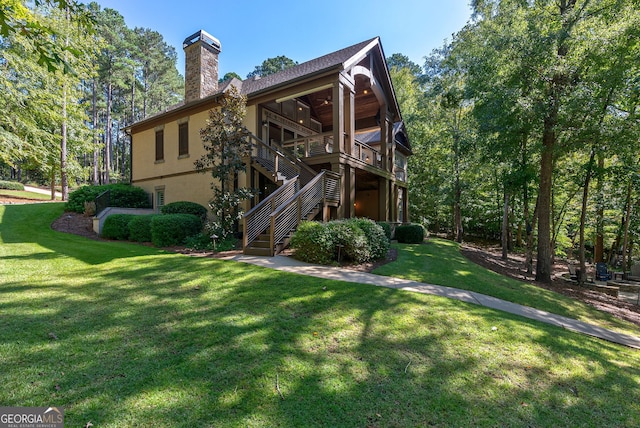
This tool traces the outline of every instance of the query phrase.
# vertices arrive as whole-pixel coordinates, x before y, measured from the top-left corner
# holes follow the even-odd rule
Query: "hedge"
[[[363,218],[356,218],[347,221],[354,222],[364,233],[369,247],[370,255],[370,259],[374,260],[386,257],[390,246],[390,238],[388,238],[386,233],[382,226],[369,219]]]
[[[338,261],[352,261],[356,263],[361,263],[380,258],[385,257],[388,251],[390,244],[382,227],[371,220],[359,218],[358,219],[340,220],[333,221],[325,224],[317,222],[302,222],[292,237],[290,246],[294,251],[294,257],[307,262],[328,265]]]
[[[0,189],[11,190],[23,191],[25,186],[21,183],[12,181],[6,181],[0,180]]]
[[[397,226],[395,235],[399,243],[416,244],[422,243],[424,241],[425,235],[424,229],[422,225],[416,224],[411,224],[407,225],[403,225]]]
[[[202,231],[202,221],[198,216],[190,214],[167,214],[165,215],[157,215],[152,218],[151,223],[151,240],[154,245],[158,247],[164,247],[178,245],[182,245],[185,241],[187,237],[196,235]]]
[[[129,228],[129,223],[137,216],[130,214],[112,214],[107,217],[104,222],[101,235],[105,239],[128,240],[130,235]]]
[[[151,214],[149,215],[138,215],[130,221],[129,226],[129,238],[131,241],[144,242],[152,242],[151,224],[153,217],[158,216],[155,214]]]
[[[333,254],[335,247],[331,236],[326,229],[323,223],[312,221],[302,221],[299,225],[296,231],[291,238],[290,247],[295,250],[294,258],[310,263],[326,265],[331,264],[334,259]]]
[[[161,211],[162,214],[191,214],[200,217],[203,221],[206,220],[207,214],[207,208],[199,204],[193,202],[187,201],[176,201],[178,202],[173,202],[166,205],[162,206]]]
[[[152,208],[147,193],[141,188],[125,184],[108,184],[110,185],[87,186],[83,186],[70,193],[68,201],[65,206],[65,210],[81,213],[83,213],[85,208],[85,202],[89,202],[94,201],[96,197],[107,190],[110,190],[110,207],[141,208]]]

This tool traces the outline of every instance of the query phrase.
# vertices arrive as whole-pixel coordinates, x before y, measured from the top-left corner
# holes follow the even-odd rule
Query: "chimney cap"
[[[203,30],[199,30],[199,31],[186,38],[183,42],[183,49],[184,49],[191,45],[201,41],[212,47],[218,51],[221,51],[221,45],[220,41]]]

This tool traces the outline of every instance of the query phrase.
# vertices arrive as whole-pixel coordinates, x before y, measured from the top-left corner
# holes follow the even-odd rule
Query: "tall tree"
[[[210,226],[211,231],[223,240],[234,233],[236,222],[242,217],[241,202],[253,196],[254,190],[247,188],[236,188],[235,182],[239,173],[245,171],[246,167],[244,161],[250,154],[252,149],[251,132],[242,124],[246,113],[246,97],[240,94],[236,87],[231,86],[220,100],[220,107],[210,110],[206,127],[200,131],[205,153],[202,157],[195,162],[196,169],[201,172],[211,171],[213,196],[209,204],[214,214],[214,220]]]
[[[254,70],[247,75],[247,78],[258,77],[262,77],[279,72],[292,67],[299,64],[286,56],[278,56],[273,58],[269,58],[263,61],[263,62],[260,66],[256,66]]]

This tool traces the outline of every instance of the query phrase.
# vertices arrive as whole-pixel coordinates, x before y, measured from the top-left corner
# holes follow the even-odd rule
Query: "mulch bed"
[[[548,289],[583,302],[605,312],[640,326],[640,306],[607,295],[603,293],[587,289],[563,280],[560,276],[567,271],[566,263],[562,262],[555,263],[552,268],[552,284],[536,283],[534,274],[527,274],[523,256],[518,254],[510,254],[507,260],[502,260],[500,248],[496,246],[467,244],[462,246],[462,254],[472,262],[506,276],[530,283],[542,288]],[[75,234],[96,240],[103,240],[92,230],[92,219],[81,214],[66,212],[51,225],[53,229],[62,232]],[[234,256],[242,253],[241,249],[222,252],[196,251],[181,247],[170,247],[166,250],[198,257],[220,258]],[[385,259],[374,262],[357,265],[351,264],[344,264],[341,268],[365,272],[370,272],[382,265],[398,259],[396,249],[391,249]],[[285,251],[284,255],[291,255]]]

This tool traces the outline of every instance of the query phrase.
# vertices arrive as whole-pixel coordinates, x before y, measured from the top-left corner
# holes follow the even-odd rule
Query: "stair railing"
[[[284,184],[262,201],[244,214],[243,231],[243,248],[248,247],[261,234],[270,226],[270,215],[281,205],[298,192],[300,183],[297,175],[293,179],[287,180]]]
[[[278,207],[274,212],[270,214],[270,248],[273,250],[276,244],[282,243],[313,210],[318,206],[323,207],[329,202],[339,202],[340,198],[340,174],[333,172],[324,170],[314,178],[287,201]]]
[[[254,142],[252,155],[253,159],[267,168],[278,178],[278,172],[282,176],[290,178],[298,174],[303,185],[309,182],[317,173],[317,172],[287,150],[283,148],[280,144],[273,142],[269,145],[254,135],[250,135]]]

